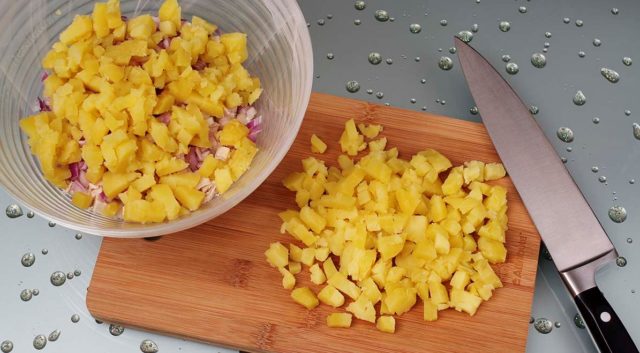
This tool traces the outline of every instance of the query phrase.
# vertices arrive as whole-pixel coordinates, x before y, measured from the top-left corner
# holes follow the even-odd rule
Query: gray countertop
[[[476,121],[480,118],[470,112],[474,104],[462,76],[456,56],[448,52],[455,34],[467,30],[473,33],[471,44],[489,59],[508,79],[524,100],[540,110],[535,116],[560,156],[567,159],[566,165],[619,252],[626,260],[626,266],[609,266],[598,273],[598,283],[636,341],[640,343],[640,317],[636,304],[640,280],[640,255],[637,250],[640,203],[640,141],[634,137],[633,123],[640,122],[640,100],[635,98],[640,88],[637,64],[624,65],[624,56],[640,61],[639,24],[640,4],[630,0],[608,2],[575,0],[565,1],[540,0],[535,1],[491,0],[421,1],[413,0],[392,1],[367,0],[365,10],[357,10],[351,0],[299,0],[300,5],[309,23],[314,50],[315,74],[314,90],[416,110],[421,110]],[[117,336],[111,334],[109,324],[95,322],[85,307],[85,295],[100,244],[100,238],[88,235],[76,236],[75,232],[51,224],[38,216],[27,218],[29,210],[22,204],[23,216],[16,218],[0,217],[0,274],[0,341],[9,340],[17,353],[34,351],[33,342],[36,335],[62,331],[57,341],[47,343],[45,350],[51,352],[140,352],[140,343],[147,338],[157,344],[160,352],[227,352],[220,348],[130,329]],[[561,283],[552,262],[541,255],[532,315],[534,319],[548,319],[555,325],[550,333],[542,334],[530,325],[527,352],[595,352],[587,332],[574,324],[576,309]],[[56,270],[71,274],[78,269],[81,273],[60,286],[52,285],[50,277]],[[629,213],[625,222],[615,223],[608,216],[609,207],[622,205]],[[570,127],[575,139],[569,144],[555,136],[559,127]],[[538,69],[531,64],[531,55],[537,52],[546,55],[546,66]],[[600,74],[603,67],[619,72],[619,82],[611,83]],[[516,75],[507,74],[503,55],[508,55],[520,69]],[[437,66],[443,55],[453,59],[453,69],[446,71]],[[386,10],[393,21],[380,22],[374,18],[375,10]],[[20,263],[25,253],[34,253],[36,261],[29,268]],[[359,81],[360,91],[350,94],[344,86],[351,80]],[[578,90],[583,91],[587,101],[580,107],[572,100]],[[21,300],[21,291],[38,289],[39,294],[26,301]],[[0,190],[0,206],[5,207],[16,203]],[[383,61],[377,65],[369,64],[368,57],[371,52],[379,53]],[[500,20],[510,22],[510,29],[506,33],[499,29]],[[422,26],[419,34],[409,29],[412,23]],[[78,314],[79,322],[72,322],[72,316]]]

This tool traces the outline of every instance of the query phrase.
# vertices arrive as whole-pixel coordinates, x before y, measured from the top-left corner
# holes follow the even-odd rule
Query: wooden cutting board
[[[302,128],[290,152],[268,180],[242,203],[224,215],[198,227],[153,241],[104,238],[87,296],[87,307],[95,317],[107,321],[244,350],[259,352],[492,352],[524,352],[533,293],[540,239],[517,193],[507,178],[501,182],[509,188],[509,230],[507,234],[508,259],[496,270],[506,287],[496,290],[492,300],[483,304],[474,317],[451,310],[441,312],[437,322],[423,322],[421,303],[397,320],[396,334],[380,333],[371,323],[355,320],[351,329],[331,329],[325,326],[325,316],[333,310],[323,304],[310,312],[292,301],[288,290],[282,289],[280,273],[266,264],[264,252],[272,241],[291,242],[291,237],[279,233],[280,223],[277,212],[295,206],[294,194],[285,189],[280,182],[289,172],[301,170],[300,159],[310,155],[310,136],[314,132],[330,145],[327,153],[319,157],[333,165],[339,152],[338,140],[345,121],[350,118],[384,125],[383,135],[389,139],[388,146],[397,146],[405,158],[425,148],[435,148],[450,158],[455,165],[474,158],[488,162],[500,161],[482,124],[377,105],[365,102],[316,93],[312,97]],[[299,283],[309,283],[307,269],[296,276]]]

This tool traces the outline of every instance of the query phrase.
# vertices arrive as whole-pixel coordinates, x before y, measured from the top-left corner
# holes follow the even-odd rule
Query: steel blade
[[[459,60],[472,95],[478,107],[484,124],[495,146],[497,151],[551,255],[559,271],[563,272],[593,260],[613,250],[613,246],[587,202],[537,123],[519,97],[489,62],[470,46],[456,38]]]

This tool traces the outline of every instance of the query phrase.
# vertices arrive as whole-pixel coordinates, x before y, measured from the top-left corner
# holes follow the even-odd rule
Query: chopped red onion
[[[76,192],[82,192],[86,193],[86,189],[81,183],[77,181],[72,181],[69,187],[69,192],[72,194]]]
[[[107,203],[109,201],[105,193],[104,192],[103,190],[102,192],[99,192],[101,193],[97,195],[99,196],[97,196],[100,201],[103,202]]]
[[[88,168],[88,166],[84,160],[80,160],[82,161],[77,162],[81,171],[86,171]]]
[[[80,146],[84,146],[86,144],[86,140],[83,138],[81,138],[78,142],[78,143]]]
[[[169,112],[165,113],[164,113],[157,117],[158,120],[163,123],[167,125],[170,123],[171,117],[171,113],[167,113]]]
[[[197,155],[197,147],[191,145],[188,153],[186,157],[186,161],[188,162],[190,170],[192,171],[196,171],[198,167],[197,168],[198,164],[199,161]]]
[[[44,71],[43,70],[41,77],[41,82],[44,82],[49,76],[48,72]]]
[[[261,126],[263,121],[262,116],[258,116],[257,118],[253,119],[246,124],[247,128],[251,131],[258,129],[261,129]]]
[[[193,69],[197,70],[195,71],[200,71],[206,68],[206,64],[207,65],[205,61],[201,59],[198,59],[196,63],[192,65]]]
[[[46,112],[51,111],[51,108],[46,100],[42,99],[39,97],[37,98],[38,102],[39,108],[41,112]]]
[[[70,180],[75,181],[78,179],[80,172],[80,167],[79,163],[70,163],[68,167],[71,173],[71,175]]]
[[[86,178],[86,171],[81,170],[78,176],[78,177],[77,181],[79,182],[86,188],[88,187],[90,183]]]
[[[220,126],[224,126],[223,127],[234,119],[234,117],[223,116],[218,122]]]
[[[159,43],[158,44],[159,48],[164,49],[168,49],[170,46],[171,42],[171,38],[166,38],[166,37]]]
[[[248,137],[251,141],[255,143],[257,139],[257,137],[262,130],[260,129],[256,129],[251,131],[250,132],[248,136]]]

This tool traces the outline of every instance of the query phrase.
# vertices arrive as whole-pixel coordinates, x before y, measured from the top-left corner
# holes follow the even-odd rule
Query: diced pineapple
[[[323,303],[331,306],[335,308],[339,307],[343,305],[345,300],[344,296],[334,287],[330,285],[326,285],[318,294],[318,299]]]
[[[374,307],[370,300],[364,295],[360,295],[355,301],[351,303],[347,306],[346,310],[352,313],[356,318],[373,323],[375,323],[376,316],[376,312]]]
[[[489,163],[485,165],[484,172],[484,180],[488,181],[500,179],[506,175],[506,171],[504,167],[501,163]]]
[[[103,191],[107,197],[111,199],[115,197],[122,192],[126,190],[133,181],[137,179],[141,175],[138,173],[130,173],[122,174],[110,172],[106,172],[103,177]]]
[[[89,208],[92,205],[93,201],[93,197],[89,194],[82,192],[75,192],[72,197],[72,203],[77,207],[83,209]]]
[[[379,331],[389,333],[395,333],[395,318],[392,316],[385,316],[383,315],[378,318],[376,323],[376,327]]]
[[[288,270],[294,275],[300,273],[302,269],[302,266],[300,262],[292,262],[290,261],[288,265]]]
[[[314,233],[318,234],[322,232],[326,225],[326,220],[315,211],[311,208],[305,205],[300,211],[300,218]]]
[[[317,153],[321,154],[325,152],[327,148],[327,146],[316,134],[312,134],[311,139],[311,150],[313,153]]]
[[[159,10],[159,15],[158,15],[160,22],[169,21],[173,23],[177,28],[181,28],[181,9],[179,5],[177,0],[165,0],[161,6]]]
[[[159,201],[163,204],[168,220],[176,219],[179,215],[181,207],[174,195],[171,189],[168,185],[164,184],[157,184],[152,186],[149,195],[155,200]]]
[[[60,34],[60,41],[65,44],[69,45],[86,38],[90,36],[93,30],[93,24],[91,16],[76,15],[71,25]]]
[[[217,189],[221,194],[225,192],[230,188],[233,183],[233,179],[230,172],[229,168],[225,166],[225,167],[214,170],[214,179]]]
[[[158,223],[163,221],[166,217],[162,203],[157,202],[151,202],[144,200],[133,200],[125,205],[123,217],[127,221],[131,221],[141,223]]]
[[[504,263],[506,260],[506,255],[507,251],[503,243],[492,239],[487,237],[479,237],[477,244],[479,249],[484,257],[492,263]]]
[[[291,292],[291,296],[294,301],[302,305],[310,310],[314,308],[319,305],[318,299],[312,291],[307,287],[301,287],[295,289]]]
[[[278,242],[271,244],[269,248],[265,253],[267,260],[272,267],[280,268],[287,266],[288,262],[289,251],[285,246]]]
[[[332,313],[327,316],[327,326],[334,328],[350,328],[352,321],[352,314],[346,313]]]
[[[438,316],[438,310],[437,305],[433,303],[430,299],[424,299],[423,302],[424,306],[423,310],[423,317],[424,321],[433,321],[437,320]]]
[[[389,291],[387,289],[387,295],[385,299],[385,304],[391,313],[395,314],[400,315],[408,311],[415,305],[416,301],[417,290],[414,288],[407,288],[397,287]]]
[[[315,249],[311,248],[303,248],[301,252],[300,258],[300,262],[307,266],[312,266],[315,259]]]
[[[293,289],[295,285],[296,281],[296,280],[293,274],[289,271],[283,267],[279,267],[278,269],[283,276],[282,282],[283,288],[288,289]]]
[[[339,272],[335,272],[328,280],[328,283],[345,294],[351,298],[355,300],[360,296],[361,292],[360,288],[355,284],[349,280],[348,280],[346,276]]]
[[[311,282],[317,285],[319,285],[325,282],[326,281],[326,277],[323,271],[317,263],[310,267],[310,274]]]
[[[462,289],[455,289],[455,288],[451,290],[450,297],[451,304],[455,310],[460,311],[464,311],[473,316],[476,312],[478,308],[482,301],[483,300],[479,297]]]

